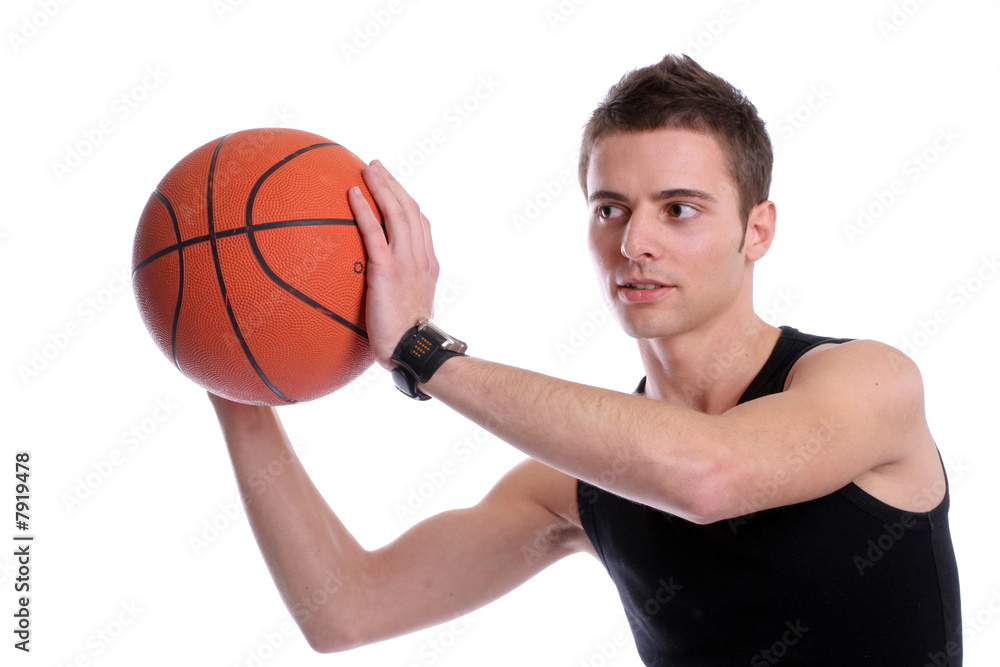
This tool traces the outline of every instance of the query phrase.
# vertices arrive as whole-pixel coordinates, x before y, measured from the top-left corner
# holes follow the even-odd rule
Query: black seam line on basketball
[[[178,369],[180,369],[177,353],[177,332],[181,309],[184,285],[184,270],[183,251],[181,250],[177,253],[178,261],[178,292],[171,330],[171,349],[173,362]],[[152,193],[165,207],[171,220],[177,242],[180,248],[181,236],[178,221],[174,210],[168,198],[157,189]]]
[[[213,194],[214,176],[218,156],[224,143],[230,135],[226,135],[219,141],[214,150],[211,160],[207,182],[207,199],[206,203],[208,232],[211,251],[221,294],[232,328],[242,348],[247,359],[263,383],[279,398],[289,403],[295,403],[274,386],[260,367],[253,355],[244,337],[237,321],[229,299],[222,270],[217,244],[217,235],[214,229]]]
[[[255,231],[263,231],[281,228],[315,226],[348,226],[357,224],[354,219],[327,218],[318,218],[316,219],[286,220],[267,223],[260,223],[253,226]],[[138,264],[132,273],[134,279],[138,272],[154,261],[175,251],[209,241],[210,237],[206,234],[188,239],[162,249],[154,253]],[[216,238],[221,239],[246,234],[248,230],[245,226],[216,232]]]
[[[247,232],[247,239],[260,267],[273,282],[296,298],[310,306],[318,312],[347,328],[367,340],[368,336],[366,331],[328,308],[291,285],[278,276],[270,267],[263,256],[256,242],[255,233],[258,227],[252,224],[253,205],[259,190],[265,181],[282,166],[297,157],[309,151],[323,147],[336,146],[338,144],[315,144],[301,149],[292,153],[273,165],[260,176],[248,195],[245,217]]]

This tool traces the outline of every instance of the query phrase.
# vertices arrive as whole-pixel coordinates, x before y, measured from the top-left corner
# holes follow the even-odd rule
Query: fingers
[[[417,203],[402,186],[380,162],[375,159],[362,173],[374,199],[382,211],[386,222],[386,233],[395,253],[410,255],[420,269],[425,270],[436,264],[430,239],[429,224],[421,212]]]
[[[348,201],[353,213],[369,257],[369,262],[384,263],[388,258],[388,249],[387,240],[380,222],[359,187],[355,186],[348,190]]]
[[[432,316],[435,287],[439,270],[430,235],[430,224],[415,201],[381,163],[374,161],[362,170],[363,179],[384,220],[384,230],[368,200],[359,188],[352,188],[347,194],[368,254],[366,305],[366,326],[369,342],[376,360],[385,368],[394,367],[391,356],[403,333],[421,319]]]
[[[430,230],[430,222],[422,212],[421,215],[422,227],[425,246],[430,259],[430,263],[429,270],[432,277],[436,281],[439,274],[439,266],[433,246],[432,236]]]
[[[374,200],[381,210],[386,224],[386,234],[395,248],[400,249],[409,247],[411,234],[407,218],[412,215],[407,206],[405,199],[401,200],[398,190],[392,187],[394,180],[390,181],[384,168],[380,169],[377,160],[373,162],[362,170],[362,176]],[[415,201],[411,206],[416,207]]]

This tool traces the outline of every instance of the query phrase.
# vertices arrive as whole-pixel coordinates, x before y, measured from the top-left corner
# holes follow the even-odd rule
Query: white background
[[[174,2],[7,0],[2,15],[3,152],[0,205],[2,464],[0,545],[0,663],[51,665],[562,665],[639,665],[614,589],[599,563],[583,555],[568,558],[501,601],[453,623],[334,657],[314,654],[291,625],[249,531],[217,425],[203,392],[173,369],[143,330],[127,280],[134,227],[149,194],[166,170],[193,148],[234,130],[280,124],[319,133],[397,171],[432,220],[442,271],[436,319],[479,356],[601,386],[630,391],[642,373],[633,343],[603,318],[585,247],[585,210],[575,182],[575,153],[587,114],[625,71],[657,61],[667,52],[687,52],[747,93],[767,122],[777,149],[772,192],[779,213],[777,241],[757,267],[756,304],[768,320],[818,334],[873,338],[907,349],[924,372],[929,420],[951,475],[953,535],[961,572],[967,665],[991,664],[1000,651],[1000,575],[996,571],[998,297],[995,263],[1000,244],[996,206],[997,4],[985,1],[689,2],[622,0],[480,3],[425,0],[351,2],[185,0]],[[304,462],[332,506],[367,547],[375,548],[435,511],[474,503],[522,455],[434,403],[418,405],[399,396],[384,373],[374,370],[336,395],[279,411]],[[31,453],[32,654],[14,650],[13,463],[16,450]],[[427,482],[450,463],[458,471],[436,489]],[[508,322],[532,328],[531,338],[512,338]],[[864,228],[856,226],[860,208],[872,213]]]

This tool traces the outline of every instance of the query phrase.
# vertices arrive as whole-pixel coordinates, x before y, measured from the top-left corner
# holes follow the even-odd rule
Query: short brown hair
[[[603,102],[596,108],[586,126],[581,147],[578,172],[581,186],[585,194],[589,161],[594,145],[605,134],[616,132],[637,132],[669,128],[686,129],[711,134],[719,143],[739,197],[739,208],[745,231],[751,209],[768,198],[773,160],[772,146],[764,124],[753,104],[737,89],[721,78],[706,71],[690,57],[670,54],[657,64],[631,71],[609,90]]]

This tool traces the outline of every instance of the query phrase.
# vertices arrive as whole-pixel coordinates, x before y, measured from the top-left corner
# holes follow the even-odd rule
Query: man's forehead
[[[724,195],[732,186],[725,159],[718,141],[711,134],[685,129],[668,128],[637,132],[616,132],[605,135],[598,139],[590,156],[587,180],[589,194],[601,190],[615,190],[629,184],[642,185],[645,194],[678,188],[692,188]]]

